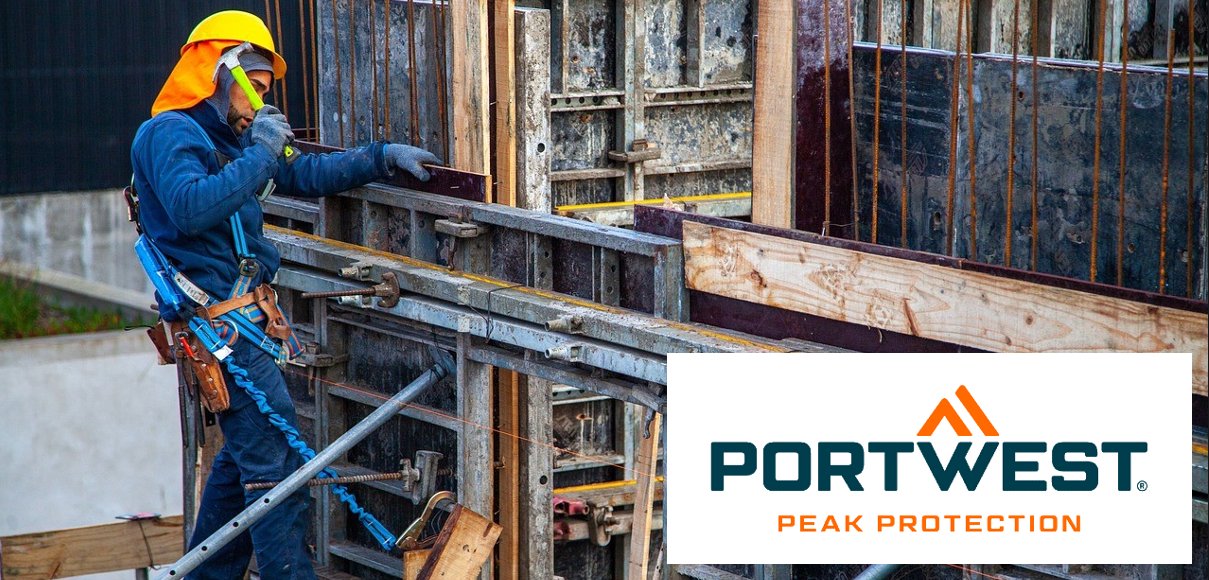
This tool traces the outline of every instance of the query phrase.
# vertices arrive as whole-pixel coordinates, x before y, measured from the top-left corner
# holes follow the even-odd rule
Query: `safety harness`
[[[129,220],[134,222],[139,235],[134,247],[141,264],[164,305],[178,318],[185,321],[202,346],[224,365],[239,387],[244,390],[271,424],[283,433],[289,445],[308,461],[315,457],[315,452],[304,442],[296,428],[272,408],[265,393],[254,385],[246,370],[234,363],[231,346],[240,338],[250,341],[281,364],[297,355],[302,349],[285,316],[277,307],[273,290],[266,284],[251,289],[260,267],[254,254],[248,251],[245,233],[237,213],[230,217],[236,256],[239,260],[239,276],[225,301],[219,301],[192,282],[171,263],[144,232],[138,210],[138,197],[132,182],[125,195],[130,211]],[[355,498],[343,485],[331,485],[332,492],[348,506],[383,549],[389,552],[397,540],[374,516],[359,506]],[[221,167],[222,157],[202,127],[188,115],[178,111],[168,111],[160,114],[175,114],[190,122],[219,157]],[[338,475],[329,468],[318,474],[322,478],[334,478]],[[262,321],[266,325],[263,331],[259,325]]]

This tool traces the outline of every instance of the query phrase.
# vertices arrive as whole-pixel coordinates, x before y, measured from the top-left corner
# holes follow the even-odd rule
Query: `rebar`
[[[349,476],[344,476],[332,478],[314,478],[309,480],[304,483],[304,487],[315,487],[329,485],[359,483],[374,481],[396,480],[405,478],[407,476],[401,471],[395,472]],[[247,491],[251,491],[267,489],[271,489],[283,483],[277,480],[276,482],[263,482],[249,483],[244,486]]]

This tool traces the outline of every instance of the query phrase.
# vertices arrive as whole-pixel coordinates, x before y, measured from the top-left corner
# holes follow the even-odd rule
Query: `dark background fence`
[[[49,191],[89,190],[125,186],[131,175],[129,147],[139,125],[149,117],[151,105],[179,57],[179,50],[196,24],[207,15],[223,9],[244,9],[265,19],[290,67],[286,87],[275,87],[268,101],[289,110],[291,124],[300,129],[305,123],[302,42],[309,31],[312,0],[210,0],[108,0],[45,1],[41,0],[6,0],[0,3],[0,195]]]

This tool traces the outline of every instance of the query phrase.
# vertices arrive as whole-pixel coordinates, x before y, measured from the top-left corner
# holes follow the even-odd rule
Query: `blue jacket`
[[[204,101],[182,112],[190,116],[205,130],[218,153],[231,161],[220,168],[218,157],[192,123],[173,112],[162,113],[145,122],[138,131],[132,145],[133,184],[140,200],[140,214],[145,234],[183,274],[218,300],[225,300],[239,275],[229,217],[237,212],[246,234],[248,251],[256,256],[261,268],[251,287],[273,280],[280,265],[279,251],[263,237],[263,211],[255,198],[271,177],[277,183],[276,194],[314,198],[354,188],[391,175],[384,156],[385,142],[336,154],[303,155],[292,164],[285,164],[263,146],[238,138],[214,106]],[[167,314],[160,300],[161,316]]]

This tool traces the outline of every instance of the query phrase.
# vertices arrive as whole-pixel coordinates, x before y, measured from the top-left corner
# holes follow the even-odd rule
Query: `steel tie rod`
[[[450,355],[438,349],[429,348],[437,363],[383,404],[367,417],[349,430],[260,499],[248,507],[223,527],[187,553],[154,579],[159,580],[182,578],[195,569],[278,505],[283,499],[299,489],[344,453],[390,419],[431,386],[446,376],[454,373],[457,367]]]

